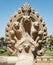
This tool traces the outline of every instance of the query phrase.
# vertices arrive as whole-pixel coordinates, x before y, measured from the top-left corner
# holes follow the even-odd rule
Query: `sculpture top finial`
[[[26,2],[23,6],[23,10],[24,9],[26,10],[30,8],[29,4],[27,3]]]

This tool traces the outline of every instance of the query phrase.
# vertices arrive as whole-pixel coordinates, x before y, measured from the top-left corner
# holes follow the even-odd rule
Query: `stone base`
[[[7,57],[0,57],[0,65],[35,65],[35,63],[34,58],[32,54],[19,54],[18,56],[12,57],[13,56]]]

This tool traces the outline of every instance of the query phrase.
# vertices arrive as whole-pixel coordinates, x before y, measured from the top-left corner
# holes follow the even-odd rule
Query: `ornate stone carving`
[[[1,61],[0,59],[0,65],[35,65],[35,59],[37,55],[41,55],[43,53],[44,49],[43,47],[46,41],[47,35],[47,29],[45,25],[45,23],[42,18],[43,17],[39,16],[40,15],[36,12],[34,12],[34,9],[29,6],[30,5],[26,3],[22,6],[24,7],[22,7],[18,10],[19,11],[15,13],[10,19],[6,27],[6,38],[7,46],[7,50],[9,54],[9,55],[13,55],[13,58],[12,56],[4,57],[0,57]]]
[[[27,4],[22,5],[24,6],[22,7],[18,10],[19,11],[15,13],[10,19],[7,25],[6,30],[6,39],[8,47],[7,47],[9,55],[19,55],[21,53],[30,53],[34,54],[34,58],[35,57],[37,56],[35,55],[42,54],[42,51],[40,51],[44,48],[42,47],[46,41],[47,35],[47,29],[45,25],[45,23],[41,16],[38,16],[40,15],[36,12],[33,11],[35,10],[28,5],[30,4],[25,3]]]

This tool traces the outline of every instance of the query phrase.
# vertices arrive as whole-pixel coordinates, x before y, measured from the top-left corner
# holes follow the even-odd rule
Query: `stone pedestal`
[[[15,65],[35,65],[34,58],[32,54],[20,54],[18,57],[17,61]]]

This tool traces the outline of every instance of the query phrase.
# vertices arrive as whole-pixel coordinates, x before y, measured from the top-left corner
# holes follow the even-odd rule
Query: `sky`
[[[27,2],[27,4],[28,2],[30,6],[34,8],[35,11],[39,13],[40,17],[41,15],[42,17],[45,22],[47,29],[48,35],[52,35],[53,33],[53,0],[0,0],[0,37],[5,37],[5,30],[7,23],[12,15],[17,11],[18,11],[19,8],[23,6],[23,4]]]

